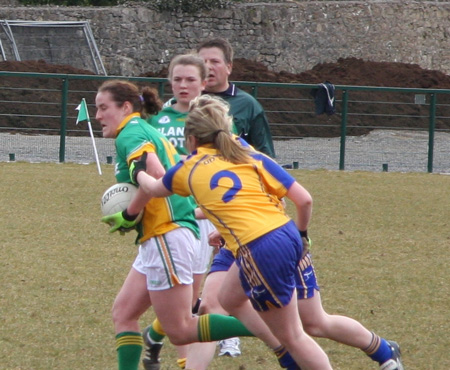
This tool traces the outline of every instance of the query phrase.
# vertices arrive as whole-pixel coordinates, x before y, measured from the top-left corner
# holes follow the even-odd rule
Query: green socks
[[[140,359],[141,354],[143,346],[143,341],[140,333],[132,332],[123,332],[116,335],[116,346],[118,357],[118,370],[138,370]]]
[[[151,325],[150,324],[149,333],[149,337],[155,342],[162,342],[166,335],[158,319],[155,319]]]
[[[216,341],[238,336],[254,336],[239,320],[231,316],[227,316],[215,314],[207,314],[199,316],[198,327],[198,338],[200,342]]]

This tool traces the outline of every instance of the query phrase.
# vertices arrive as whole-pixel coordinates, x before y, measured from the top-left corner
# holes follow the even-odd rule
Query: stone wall
[[[307,1],[268,3],[239,3],[228,9],[203,12],[195,15],[172,12],[158,13],[144,6],[131,5],[127,6],[89,8],[75,7],[0,7],[0,19],[16,20],[65,21],[89,21],[107,72],[111,75],[135,76],[148,71],[158,71],[167,64],[174,55],[193,50],[200,41],[208,37],[217,36],[228,38],[235,48],[235,56],[262,62],[275,71],[285,71],[297,73],[310,69],[318,63],[335,62],[338,58],[355,57],[367,60],[412,63],[419,64],[422,68],[439,70],[450,75],[450,2],[377,1]]]

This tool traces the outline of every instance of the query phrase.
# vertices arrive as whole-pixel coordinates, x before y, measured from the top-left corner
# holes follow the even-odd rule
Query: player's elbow
[[[295,204],[298,208],[312,208],[313,203],[313,199],[309,192],[305,191],[307,190],[302,189],[302,191],[298,193],[291,199]]]
[[[294,182],[286,194],[289,199],[294,202],[295,205],[299,207],[304,206],[312,206],[313,200],[311,194],[302,186],[297,182]]]
[[[302,200],[302,203],[303,207],[308,207],[312,208],[313,203],[313,199],[311,195],[308,193],[306,194],[305,194]]]
[[[162,178],[165,174],[165,170],[163,169],[157,169],[159,170],[155,170],[153,174],[152,172],[152,177],[154,177],[156,179]]]

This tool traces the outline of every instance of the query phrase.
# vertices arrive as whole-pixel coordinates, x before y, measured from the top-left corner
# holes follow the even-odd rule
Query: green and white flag
[[[84,98],[83,98],[81,102],[76,109],[77,111],[78,109],[78,115],[76,123],[76,125],[80,122],[87,120],[89,123],[89,117],[86,102]]]
[[[76,123],[77,126],[79,122],[86,121],[88,122],[88,126],[89,132],[91,137],[94,150],[95,157],[99,174],[102,175],[102,173],[97,150],[91,124],[89,117],[86,102],[84,97],[81,102],[76,109],[77,111],[78,109],[78,115]]]

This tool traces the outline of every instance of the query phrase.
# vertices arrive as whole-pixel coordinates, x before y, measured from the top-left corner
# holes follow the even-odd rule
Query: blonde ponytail
[[[226,160],[236,164],[250,162],[249,149],[241,145],[232,137],[231,130],[233,121],[229,113],[229,105],[225,101],[218,97],[207,95],[203,95],[191,101],[190,109],[185,122],[185,136],[186,140],[191,135],[197,139],[199,145],[211,144],[222,156]]]

